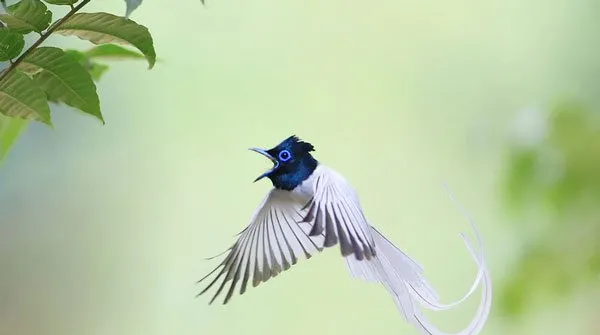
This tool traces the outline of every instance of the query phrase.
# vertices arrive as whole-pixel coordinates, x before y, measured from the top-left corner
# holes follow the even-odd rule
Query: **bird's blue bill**
[[[273,162],[274,166],[269,170],[257,177],[254,181],[255,182],[256,182],[262,179],[270,174],[278,168],[279,164],[278,160],[270,154],[265,149],[253,147],[248,149],[250,150],[259,153],[266,157]]]

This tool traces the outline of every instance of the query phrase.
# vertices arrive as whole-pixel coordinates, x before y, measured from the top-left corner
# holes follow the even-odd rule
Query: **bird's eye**
[[[280,161],[285,162],[291,159],[291,155],[289,151],[288,150],[284,150],[279,153],[279,157]]]

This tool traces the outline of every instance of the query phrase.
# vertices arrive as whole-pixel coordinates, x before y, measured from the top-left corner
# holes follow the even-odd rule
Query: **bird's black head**
[[[272,182],[275,188],[287,190],[292,190],[298,186],[312,174],[318,164],[317,160],[313,158],[310,152],[314,151],[313,145],[300,139],[294,135],[286,139],[275,147],[268,150],[257,148],[250,148],[250,150],[260,153],[271,160],[274,164],[273,168],[256,178],[255,182],[267,176]]]

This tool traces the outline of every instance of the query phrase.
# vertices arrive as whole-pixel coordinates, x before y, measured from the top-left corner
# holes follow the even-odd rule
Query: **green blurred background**
[[[494,281],[494,312],[483,334],[600,334],[597,316],[600,275],[600,123],[598,117],[600,75],[598,2],[581,0],[427,1],[382,1],[367,3],[340,1],[209,1],[204,9],[198,1],[145,1],[132,18],[150,28],[161,63],[149,72],[143,62],[115,63],[98,85],[107,126],[63,107],[54,108],[55,130],[33,123],[18,141],[0,171],[0,335],[263,334],[417,334],[401,317],[384,289],[351,279],[337,251],[331,250],[232,300],[230,306],[207,306],[208,297],[193,299],[201,288],[193,283],[218,263],[202,260],[229,247],[269,188],[268,182],[251,183],[270,163],[245,149],[251,146],[272,146],[293,133],[315,144],[317,158],[345,175],[359,192],[365,210],[372,223],[425,266],[427,274],[446,302],[464,294],[477,272],[457,233],[471,228],[438,185],[446,180],[458,199],[479,223]],[[428,315],[446,331],[459,330],[475,312],[477,297],[456,310]],[[122,0],[96,1],[86,10],[124,13]],[[83,41],[55,37],[49,42],[67,47],[86,47]]]

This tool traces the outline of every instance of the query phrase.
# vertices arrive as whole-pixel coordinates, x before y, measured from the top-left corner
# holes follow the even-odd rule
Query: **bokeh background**
[[[457,233],[464,231],[473,236],[468,224],[439,186],[444,180],[479,224],[494,282],[493,315],[482,334],[600,334],[598,319],[600,272],[600,123],[598,119],[600,72],[598,3],[584,0],[424,1],[379,0],[371,3],[339,1],[209,1],[206,7],[192,1],[145,1],[132,18],[150,28],[161,63],[149,72],[143,62],[115,63],[98,85],[107,126],[65,107],[54,107],[55,130],[34,123],[27,128],[0,169],[0,335],[262,334],[417,334],[404,323],[384,289],[351,279],[337,251],[330,250],[233,300],[231,304],[207,306],[208,297],[193,298],[201,288],[194,283],[219,262],[202,260],[229,247],[271,185],[266,182],[252,184],[252,180],[270,164],[246,149],[251,146],[271,146],[293,133],[315,144],[319,160],[343,173],[358,191],[369,220],[424,266],[428,276],[447,302],[466,292],[477,271]],[[474,313],[479,299],[475,298],[453,311],[427,315],[449,333],[463,327]],[[122,0],[92,2],[87,11],[125,12]],[[89,46],[82,41],[55,37],[49,44],[80,48]]]

